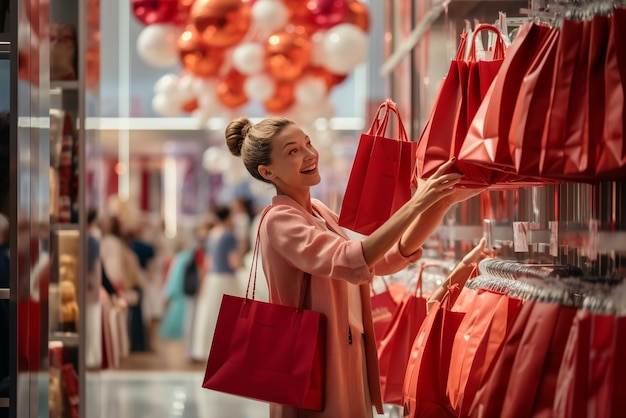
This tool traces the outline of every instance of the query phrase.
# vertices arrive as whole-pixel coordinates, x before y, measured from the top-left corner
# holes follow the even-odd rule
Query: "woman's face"
[[[291,187],[309,187],[318,184],[321,180],[318,168],[319,155],[317,151],[313,146],[309,137],[294,123],[283,128],[279,135],[272,139],[271,164],[266,166],[259,166],[259,172],[279,188],[284,189]]]

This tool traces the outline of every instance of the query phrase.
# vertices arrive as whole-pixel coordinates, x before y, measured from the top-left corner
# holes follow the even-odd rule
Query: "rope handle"
[[[480,31],[488,31],[494,33],[496,36],[496,40],[493,52],[493,60],[500,60],[504,59],[505,46],[505,42],[501,32],[498,28],[493,25],[489,24],[479,24],[475,29],[472,34],[470,49],[468,60],[469,62],[473,62],[477,61],[476,52],[476,38]]]

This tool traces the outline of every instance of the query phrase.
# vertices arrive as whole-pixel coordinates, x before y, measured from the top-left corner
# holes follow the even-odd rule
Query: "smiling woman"
[[[446,173],[453,161],[443,164],[434,176],[422,183],[411,199],[383,225],[363,240],[350,240],[343,229],[337,224],[338,216],[320,201],[311,198],[310,188],[321,181],[318,165],[319,155],[308,136],[295,123],[283,117],[270,117],[256,124],[244,117],[232,121],[226,129],[226,142],[232,154],[241,157],[246,168],[255,179],[275,185],[276,194],[261,223],[259,233],[263,269],[269,286],[269,302],[294,307],[299,305],[301,284],[305,277],[311,276],[307,299],[302,308],[323,313],[327,320],[324,411],[298,410],[290,406],[271,404],[270,417],[373,417],[373,407],[382,413],[377,359],[371,309],[369,284],[375,275],[386,275],[399,271],[420,258],[422,244],[439,224],[447,210],[455,203],[470,197],[466,191],[458,191],[455,187],[462,175]]]

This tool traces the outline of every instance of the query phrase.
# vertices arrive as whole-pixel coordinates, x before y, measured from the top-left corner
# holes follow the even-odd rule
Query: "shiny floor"
[[[265,418],[269,416],[267,404],[260,402],[207,390],[201,387],[203,373],[194,371],[184,372],[142,371],[111,371],[87,376],[87,417],[92,418],[106,417],[111,418]],[[398,417],[397,411],[386,407],[386,414],[378,417]]]

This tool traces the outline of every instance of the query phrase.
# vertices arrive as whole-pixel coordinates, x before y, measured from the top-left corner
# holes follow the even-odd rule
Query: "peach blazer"
[[[364,260],[361,240],[349,240],[345,232],[337,223],[338,216],[318,200],[312,199],[313,208],[325,219],[326,227],[289,196],[280,195],[274,197],[270,209],[261,223],[260,238],[262,264],[269,288],[269,298],[270,302],[297,307],[300,287],[305,270],[312,275],[305,308],[324,313],[327,319],[326,377],[325,386],[325,409],[321,412],[299,410],[281,405],[271,405],[271,418],[301,417],[332,418],[367,417],[372,415],[372,405],[382,414],[379,372],[371,312],[369,283],[375,275],[385,275],[397,272],[421,258],[421,249],[408,257],[403,257],[395,245],[371,271]],[[347,367],[350,363],[348,339],[349,316],[347,283],[360,284],[364,331],[365,367]],[[365,405],[362,396],[356,396],[354,387],[362,387],[365,378],[369,385],[371,405]]]

